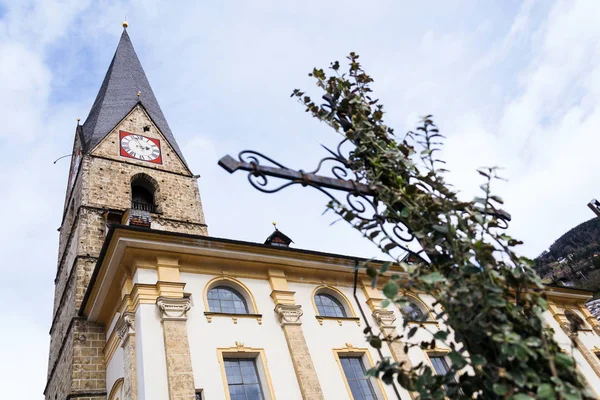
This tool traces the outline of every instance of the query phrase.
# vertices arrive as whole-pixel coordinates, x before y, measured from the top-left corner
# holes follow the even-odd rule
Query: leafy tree
[[[318,105],[302,91],[297,89],[293,93],[306,107],[307,111],[345,137],[353,147],[344,161],[346,167],[356,174],[359,181],[368,185],[384,208],[379,223],[364,220],[357,211],[335,201],[329,202],[329,207],[394,258],[394,263],[409,274],[408,280],[398,275],[383,275],[390,267],[390,263],[383,264],[380,270],[368,270],[375,286],[377,279],[388,279],[383,291],[391,303],[406,304],[403,290],[423,291],[432,295],[443,312],[438,318],[444,318],[450,328],[442,328],[430,342],[411,343],[416,328],[407,329],[397,338],[385,338],[368,331],[370,343],[377,348],[383,340],[403,340],[406,350],[410,347],[434,348],[437,341],[446,342],[451,349],[449,357],[453,364],[446,376],[435,376],[428,366],[418,365],[411,368],[388,360],[380,363],[373,372],[389,384],[394,378],[406,389],[417,392],[422,399],[460,398],[563,399],[594,398],[584,392],[585,386],[570,355],[563,353],[553,338],[552,330],[543,323],[542,312],[547,309],[542,282],[532,267],[532,261],[517,255],[513,249],[521,243],[498,228],[506,222],[506,214],[499,209],[503,200],[491,192],[491,184],[497,177],[494,167],[478,170],[483,178],[482,195],[471,201],[462,201],[444,179],[443,162],[435,157],[443,139],[430,116],[424,117],[419,128],[400,139],[384,122],[383,106],[372,97],[371,78],[361,67],[358,54],[350,53],[348,72],[341,73],[338,61],[331,64],[330,73],[315,68],[311,74],[329,104],[325,107]],[[379,228],[385,223],[403,226],[418,240],[422,251],[407,250],[429,262],[405,263],[391,252],[398,242]]]
[[[553,243],[548,250],[539,255],[534,261],[534,267],[541,276],[553,280],[561,278],[569,281],[577,287],[595,291],[600,291],[600,272],[598,268],[600,264],[600,218],[596,217],[578,225],[564,234]]]

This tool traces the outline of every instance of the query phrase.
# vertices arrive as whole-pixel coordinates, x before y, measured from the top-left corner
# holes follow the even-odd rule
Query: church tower
[[[198,235],[208,235],[196,180],[191,172],[157,101],[125,28],[114,56],[88,116],[83,125],[77,124],[60,233],[51,336],[47,383],[44,391],[47,400],[84,398],[90,400],[106,399],[106,376],[103,364],[102,350],[105,344],[104,330],[80,315],[79,310],[95,266],[103,248],[109,227],[115,224],[143,226],[158,230]]]

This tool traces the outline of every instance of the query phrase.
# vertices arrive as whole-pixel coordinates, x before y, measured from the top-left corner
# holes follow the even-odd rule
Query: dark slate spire
[[[89,114],[82,127],[84,151],[89,151],[103,139],[133,108],[140,101],[151,118],[184,163],[186,163],[152,90],[141,64],[136,54],[126,30],[124,29],[114,56]],[[138,92],[142,93],[139,97]]]

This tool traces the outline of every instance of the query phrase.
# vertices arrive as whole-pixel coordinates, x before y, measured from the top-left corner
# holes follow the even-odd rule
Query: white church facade
[[[383,296],[363,271],[355,273],[355,266],[367,260],[288,247],[292,240],[276,229],[263,244],[210,237],[206,226],[196,179],[188,167],[149,84],[125,29],[88,119],[77,127],[60,236],[47,385],[45,399],[125,400],[302,399],[410,399],[415,397],[398,385],[387,385],[364,374],[383,357],[416,365],[424,362],[439,374],[449,366],[446,347],[427,351],[412,347],[407,355],[401,342],[385,343],[379,351],[369,346],[363,332],[366,326],[390,336],[402,328],[403,318],[410,318],[409,324],[423,324],[433,333],[444,323],[434,319],[433,299],[425,293],[407,293],[412,303],[403,313],[393,305],[382,309]],[[547,287],[549,306],[546,321],[556,331],[556,340],[575,357],[579,369],[592,389],[600,392],[600,325],[585,306],[592,293],[571,288]],[[583,328],[574,334],[567,329],[571,318],[582,320]],[[417,339],[430,339],[431,333],[419,330]]]

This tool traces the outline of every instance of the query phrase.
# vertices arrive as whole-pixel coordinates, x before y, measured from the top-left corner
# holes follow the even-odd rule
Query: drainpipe
[[[353,292],[353,296],[361,314],[363,319],[365,322],[367,328],[371,331],[371,327],[365,313],[357,296],[357,292],[358,270],[359,261],[355,259],[354,277]],[[394,380],[391,384],[396,395],[398,400],[402,400],[398,389]],[[382,361],[384,360],[384,356],[380,348],[376,348],[379,355],[380,360]]]

